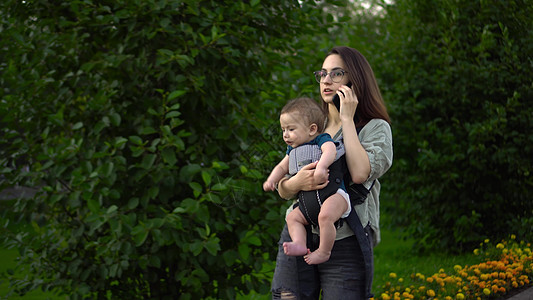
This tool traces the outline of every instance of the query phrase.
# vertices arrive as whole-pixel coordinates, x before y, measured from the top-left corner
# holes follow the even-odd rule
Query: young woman
[[[286,225],[281,234],[275,272],[272,284],[272,299],[318,299],[321,292],[323,299],[367,299],[371,297],[371,288],[373,273],[372,248],[380,241],[379,224],[379,200],[380,184],[378,180],[391,166],[393,154],[392,147],[392,136],[389,117],[372,69],[363,55],[353,48],[345,47],[335,47],[327,54],[320,71],[315,71],[315,76],[320,85],[320,91],[324,106],[328,113],[328,120],[325,132],[344,142],[347,167],[352,183],[361,184],[370,191],[362,203],[352,201],[353,209],[341,227],[337,229],[335,243],[328,261],[317,265],[307,265],[301,257],[287,256],[283,250],[283,243],[291,240]],[[314,175],[315,164],[309,164],[292,177],[283,179],[279,183],[278,188],[281,198],[293,199],[298,192],[322,189],[329,182],[316,182]],[[319,239],[317,228],[312,228],[307,242],[312,252],[317,247]],[[334,103],[334,95],[338,95],[340,102],[339,109]],[[292,205],[287,211],[292,211]]]

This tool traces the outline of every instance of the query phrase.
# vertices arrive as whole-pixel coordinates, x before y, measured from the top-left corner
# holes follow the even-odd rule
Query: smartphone
[[[338,111],[340,112],[340,98],[338,94],[335,94],[335,95],[332,100]],[[345,85],[349,87],[353,86],[352,85],[351,82],[350,82]],[[341,92],[342,94],[342,91]]]

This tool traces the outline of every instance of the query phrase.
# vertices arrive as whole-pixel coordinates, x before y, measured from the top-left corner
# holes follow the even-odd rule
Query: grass
[[[23,296],[20,296],[16,294],[10,294],[9,280],[7,276],[8,269],[15,271],[17,266],[17,258],[19,257],[19,253],[17,249],[7,249],[0,239],[0,299],[19,300],[19,299],[30,300],[41,300],[48,299],[53,300],[65,298],[57,296],[52,293],[43,291],[39,289],[31,291]],[[15,218],[9,209],[14,205],[14,200],[10,200],[0,199],[0,226],[5,226],[7,219],[11,220]],[[11,221],[5,229],[10,231],[27,231],[32,229],[26,222],[15,222]],[[22,274],[16,274],[22,277]],[[0,230],[4,229],[0,227]]]
[[[19,255],[18,251],[11,249],[0,248],[0,299],[19,300],[19,299],[30,300],[39,300],[48,299],[52,300],[59,299],[65,299],[55,295],[51,293],[44,292],[40,290],[35,290],[30,292],[23,296],[15,295],[9,295],[9,282],[5,279],[3,275],[10,269],[14,270],[17,264],[16,260]]]
[[[381,228],[381,242],[374,250],[374,272],[373,291],[375,295],[385,283],[390,281],[390,273],[395,273],[398,278],[406,278],[416,273],[429,274],[437,273],[441,269],[448,271],[453,270],[453,266],[458,265],[471,265],[479,262],[479,258],[472,253],[457,255],[449,255],[441,253],[433,253],[425,255],[418,255],[412,251],[413,240],[406,240],[401,237],[401,233],[397,230]]]

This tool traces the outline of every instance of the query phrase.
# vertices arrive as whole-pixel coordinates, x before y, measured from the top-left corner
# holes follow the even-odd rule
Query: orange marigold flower
[[[388,294],[384,293],[381,294],[381,299],[386,300],[390,300],[391,298]]]
[[[427,295],[430,297],[435,297],[435,291],[432,289],[431,289],[427,291]]]

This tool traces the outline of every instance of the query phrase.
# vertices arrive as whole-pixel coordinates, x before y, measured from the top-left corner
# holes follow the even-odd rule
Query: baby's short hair
[[[297,113],[307,125],[316,124],[317,126],[317,130],[320,134],[325,130],[326,114],[322,107],[313,99],[305,97],[291,99],[282,109],[280,114],[289,113]]]

